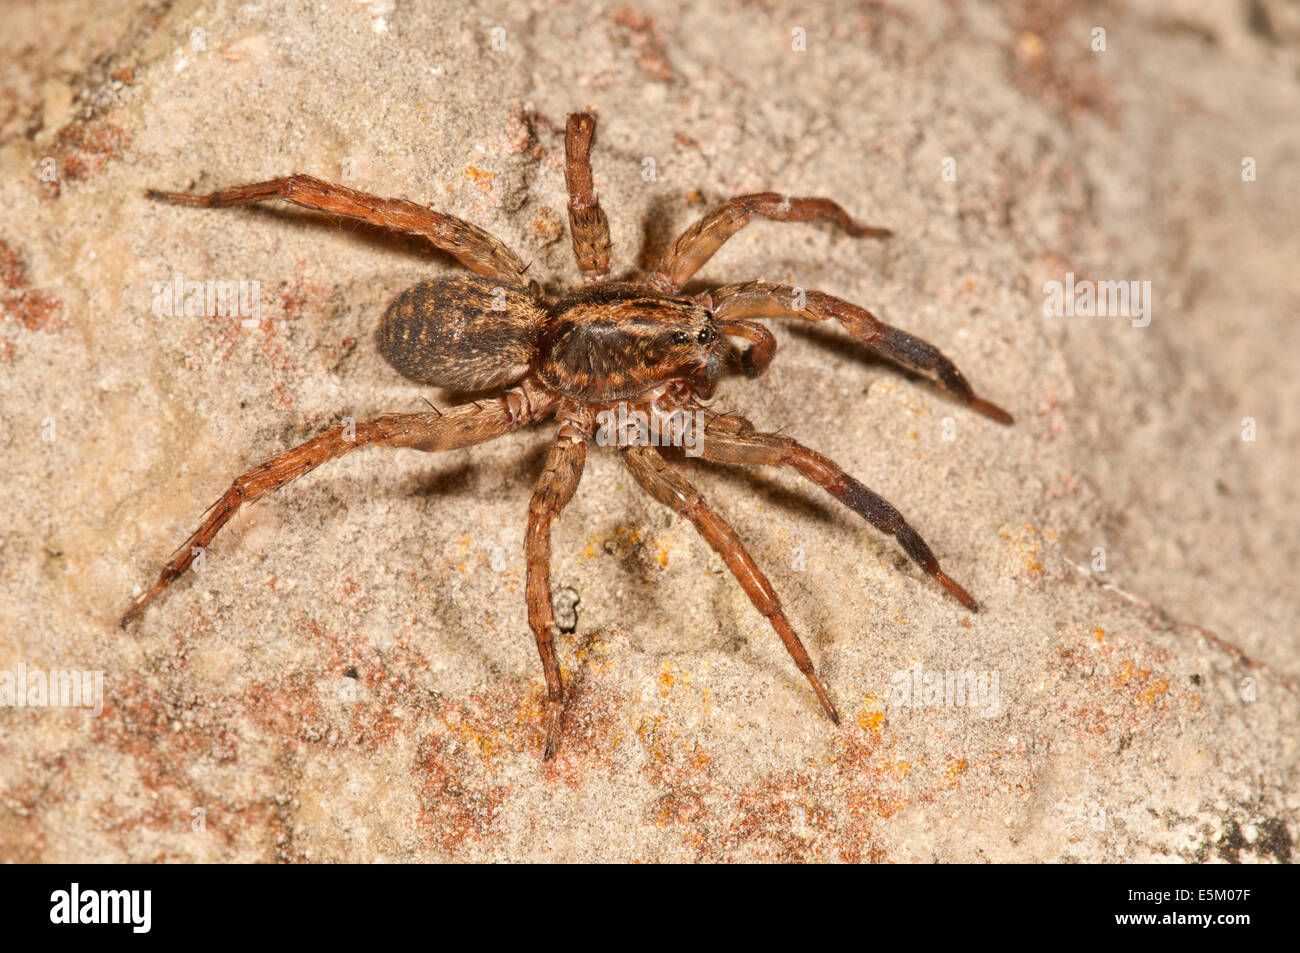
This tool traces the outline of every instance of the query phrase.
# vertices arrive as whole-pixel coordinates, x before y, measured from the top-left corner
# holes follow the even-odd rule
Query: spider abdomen
[[[405,290],[389,305],[378,329],[379,352],[395,370],[414,382],[457,390],[473,391],[497,388],[519,381],[532,366],[539,336],[547,315],[541,304],[525,289],[478,276],[455,276],[423,282]]]

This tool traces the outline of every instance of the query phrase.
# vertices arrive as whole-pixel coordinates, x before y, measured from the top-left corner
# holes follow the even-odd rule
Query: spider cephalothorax
[[[755,317],[787,317],[815,321],[834,320],[881,355],[930,378],[974,409],[1004,424],[1011,415],[976,396],[958,369],[931,344],[881,322],[863,308],[823,293],[754,281],[683,297],[679,290],[727,239],[756,216],[778,221],[829,221],[856,237],[888,237],[885,229],[859,226],[832,200],[763,193],[740,196],[722,203],[677,238],[652,272],[632,282],[608,282],[611,246],[607,221],[594,192],[589,155],[596,120],[584,112],[568,117],[565,144],[570,226],[575,255],[587,285],[579,291],[553,299],[525,277],[525,264],[499,240],[468,222],[400,199],[379,198],[301,175],[206,194],[150,192],[151,197],[178,204],[219,207],[279,198],[299,205],[424,237],[477,274],[420,282],[394,299],[379,325],[378,349],[395,369],[412,381],[464,392],[500,391],[500,395],[440,411],[393,414],[331,430],[238,477],[150,588],[138,594],[122,620],[125,626],[192,563],[239,507],[340,455],[367,444],[432,451],[470,446],[552,417],[560,424],[530,506],[526,538],[528,611],[548,687],[544,756],[552,757],[559,737],[564,694],[556,652],[549,569],[551,524],[579,485],[589,442],[614,444],[638,485],[690,521],[723,559],[759,611],[770,621],[833,722],[839,716],[770,584],[732,529],[660,452],[663,445],[685,445],[687,455],[732,465],[773,465],[793,468],[895,539],[911,558],[973,612],[977,604],[940,567],[931,550],[894,507],[825,457],[784,435],[758,432],[743,416],[717,413],[704,405],[728,367],[756,378],[774,357],[776,338]]]
[[[726,353],[709,309],[697,301],[687,298],[669,297],[636,285],[610,282],[597,284],[558,301],[551,312],[539,355],[541,380],[565,396],[591,403],[632,399],[669,380],[690,379],[698,392],[707,397],[716,385]]]

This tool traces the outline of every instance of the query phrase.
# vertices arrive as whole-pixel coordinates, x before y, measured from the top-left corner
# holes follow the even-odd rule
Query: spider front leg
[[[165,566],[154,584],[135,598],[121,620],[123,628],[135,620],[156,597],[185,572],[242,505],[251,503],[324,463],[364,446],[405,447],[430,452],[465,447],[492,439],[546,413],[555,401],[521,390],[501,398],[462,405],[445,412],[395,414],[332,429],[314,439],[282,453],[238,477],[224,495],[209,508],[201,525]]]
[[[808,653],[783,612],[778,598],[769,581],[756,564],[731,526],[713,511],[696,488],[668,464],[656,450],[648,447],[629,446],[621,449],[623,460],[637,482],[654,498],[691,521],[704,540],[721,556],[756,608],[766,617],[781,639],[800,671],[806,676],[829,718],[836,724],[840,723],[838,712],[818,678]]]
[[[735,465],[765,465],[789,467],[822,488],[887,535],[893,536],[911,559],[926,572],[939,582],[969,610],[978,611],[977,604],[965,589],[943,572],[931,549],[894,506],[847,473],[831,460],[790,438],[782,435],[755,431],[749,421],[735,414],[723,416],[701,407],[695,407],[706,416],[705,430],[699,442],[700,455],[704,460]]]
[[[1014,418],[995,404],[978,397],[957,367],[934,346],[921,339],[881,321],[865,309],[839,298],[817,291],[803,291],[787,286],[755,281],[727,286],[711,292],[716,321],[730,321],[758,317],[789,317],[815,321],[833,319],[877,353],[928,378],[975,410],[1000,423],[1011,424]]]
[[[589,155],[596,123],[595,117],[587,113],[576,113],[569,116],[566,125],[566,153],[565,176],[569,197],[569,219],[572,244],[579,269],[589,282],[605,278],[610,268],[612,244],[607,219],[595,194]]]
[[[227,207],[274,199],[282,199],[302,207],[362,221],[389,230],[422,236],[436,247],[450,254],[475,273],[515,284],[525,284],[526,265],[504,243],[483,229],[455,216],[434,211],[407,200],[381,198],[305,175],[297,174],[264,182],[234,187],[205,194],[147,190],[150,198],[182,205],[206,207]]]
[[[861,225],[855,222],[841,206],[829,199],[812,197],[787,197],[777,193],[758,193],[735,197],[719,205],[682,233],[668,249],[658,269],[648,277],[649,283],[664,293],[675,294],[713,255],[732,236],[750,222],[755,215],[779,222],[809,221],[830,221],[853,237],[888,237],[893,234],[889,229]]]
[[[526,541],[526,594],[529,622],[537,643],[547,685],[547,717],[543,760],[551,760],[557,748],[563,704],[563,688],[560,668],[554,645],[554,618],[550,578],[551,528],[555,518],[572,497],[581,479],[586,459],[586,436],[568,423],[562,425],[550,450],[546,466],[530,502]]]

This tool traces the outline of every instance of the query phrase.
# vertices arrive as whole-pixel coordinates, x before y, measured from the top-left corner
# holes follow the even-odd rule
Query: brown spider
[[[670,442],[690,446],[708,462],[790,466],[899,542],[906,554],[973,612],[978,607],[964,589],[944,573],[929,547],[893,506],[826,458],[786,436],[759,432],[743,416],[717,413],[696,400],[712,396],[725,366],[755,378],[774,357],[777,341],[768,329],[748,318],[783,317],[836,321],[877,353],[935,380],[943,388],[998,422],[1012,423],[1011,415],[977,396],[954,364],[927,342],[881,322],[865,309],[823,293],[754,281],[683,297],[678,291],[721,246],[756,215],[775,221],[830,221],[853,236],[884,238],[890,231],[857,225],[838,204],[823,198],[788,198],[771,192],[738,196],[718,206],[677,237],[654,272],[630,282],[608,281],[611,246],[608,223],[594,192],[589,157],[596,119],[584,112],[568,117],[565,144],[570,226],[574,252],[587,286],[557,299],[525,277],[526,265],[499,240],[473,224],[401,199],[382,199],[301,174],[201,195],[150,190],[149,197],[182,205],[222,207],[274,199],[424,237],[477,274],[425,281],[401,293],[388,307],[377,334],[380,352],[397,371],[414,382],[468,392],[498,390],[500,395],[442,411],[390,414],[327,432],[239,476],[149,588],[136,597],[121,621],[125,627],[192,563],[239,508],[329,460],[365,445],[433,452],[471,446],[554,416],[560,423],[530,506],[526,538],[526,599],[547,685],[546,759],[554,755],[559,735],[564,695],[556,652],[549,566],[551,525],[578,487],[590,439],[616,444],[632,477],[653,497],[688,519],[723,559],[753,603],[770,622],[834,723],[840,718],[770,584],[732,529],[657,448]],[[691,421],[703,421],[700,433],[688,433]],[[742,352],[730,339],[750,342]]]

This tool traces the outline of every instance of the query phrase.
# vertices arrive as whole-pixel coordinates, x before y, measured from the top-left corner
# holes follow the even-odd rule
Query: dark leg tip
[[[1005,425],[1010,425],[1014,423],[1013,416],[993,403],[979,398],[973,398],[970,405],[973,409],[998,422]]]
[[[122,629],[127,629],[139,616],[143,610],[143,606],[137,605],[132,605],[122,616],[119,623]]]
[[[836,707],[814,672],[810,670],[805,673],[828,718],[837,726],[841,723],[840,717]]]
[[[978,612],[978,606],[974,599],[967,593],[965,589],[953,580],[942,571],[938,571],[934,577],[971,612]]]
[[[543,753],[543,762],[553,760],[557,750],[560,732],[560,723],[563,705],[561,700],[547,702],[547,727]]]
[[[121,618],[120,624],[123,629],[127,628],[140,617],[151,602],[157,593],[152,590],[148,590],[141,593],[134,598],[126,611]]]

